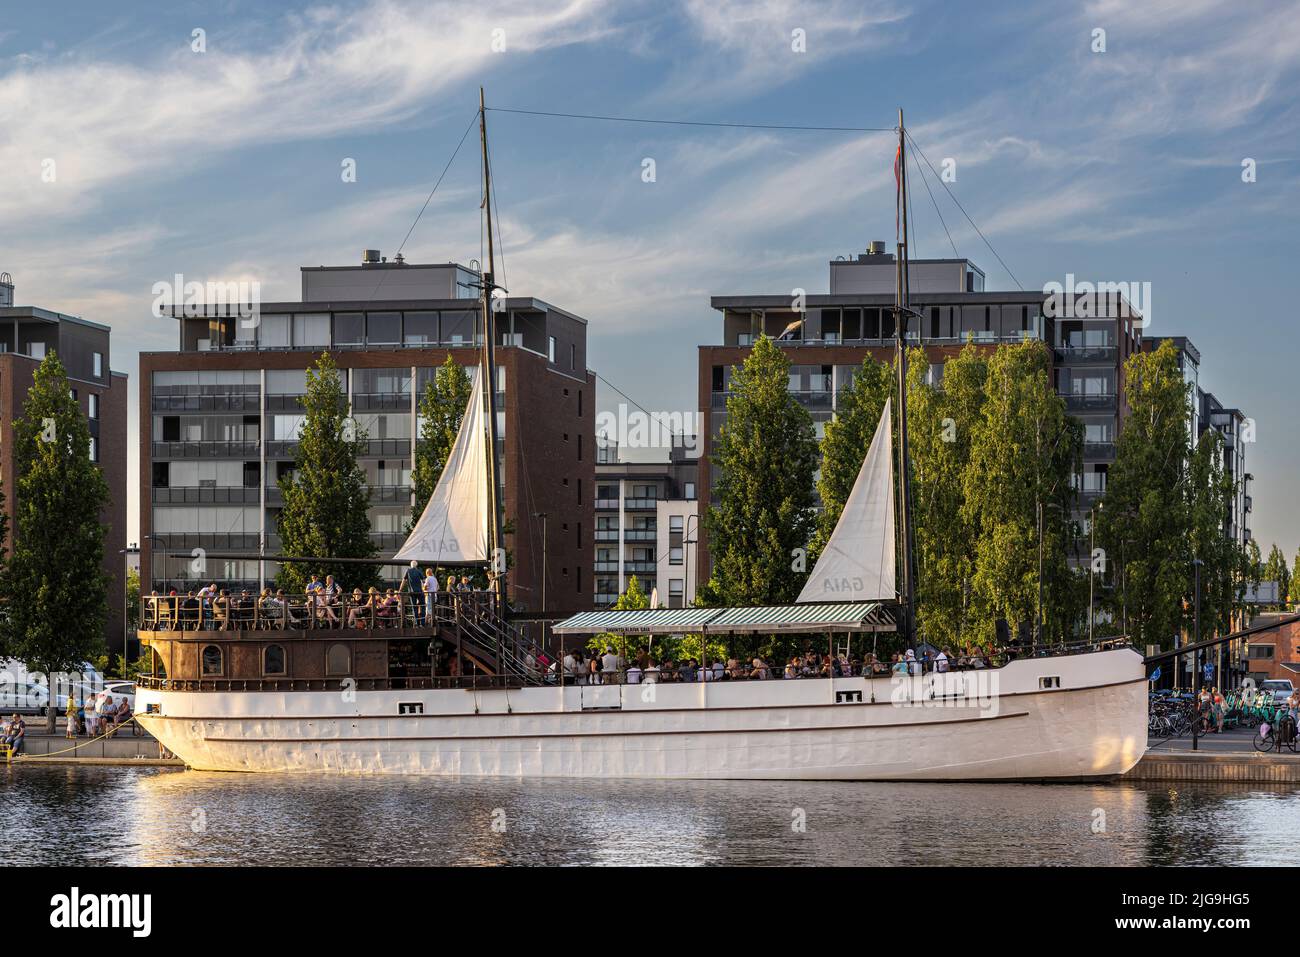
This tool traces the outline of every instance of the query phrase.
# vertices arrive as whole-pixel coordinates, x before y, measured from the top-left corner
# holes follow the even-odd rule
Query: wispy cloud
[[[206,37],[207,52],[195,52],[187,45],[146,65],[84,57],[18,60],[0,79],[0,163],[23,188],[0,192],[0,215],[76,215],[97,204],[106,190],[150,176],[172,177],[247,144],[317,138],[404,121],[424,105],[485,67],[491,58],[531,53],[604,36],[611,28],[601,0],[566,0],[522,6],[505,2],[480,4],[468,11],[446,3],[414,4],[377,0],[358,8],[316,8],[286,21],[284,37],[259,53],[237,44],[226,45],[220,32]],[[493,42],[505,44],[505,53],[493,52]]]

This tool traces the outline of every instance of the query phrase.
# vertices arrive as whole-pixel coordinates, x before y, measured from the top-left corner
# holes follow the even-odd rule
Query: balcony
[[[157,535],[153,541],[154,554],[173,556],[179,553],[189,554],[193,549],[198,548],[208,551],[237,551],[250,553],[250,557],[255,557],[259,550],[259,535],[255,533],[239,533],[165,532]]]
[[[620,529],[616,528],[607,528],[601,529],[599,528],[594,531],[594,541],[618,541],[620,537]]]
[[[1067,411],[1081,413],[1114,412],[1116,408],[1117,398],[1114,393],[1096,394],[1077,394],[1071,393],[1061,395],[1065,402]]]
[[[354,411],[375,411],[390,410],[409,411],[411,406],[411,392],[401,393],[354,393],[352,397],[352,407]]]
[[[595,498],[595,510],[617,510],[619,506],[619,500],[616,498]]]
[[[259,412],[259,395],[254,393],[215,395],[185,394],[163,394],[155,393],[152,398],[152,411],[162,413],[222,413]]]
[[[1103,461],[1107,462],[1114,461],[1116,457],[1116,446],[1114,442],[1096,441],[1085,441],[1083,445],[1083,457],[1085,461]]]
[[[593,603],[598,608],[606,607],[614,604],[620,596],[616,593],[598,592],[593,595]]]
[[[366,441],[361,451],[361,456],[381,458],[410,456],[410,441],[406,439],[375,439]],[[267,457],[275,459],[295,459],[298,444],[297,440],[269,440],[267,444]]]
[[[651,529],[641,528],[625,529],[623,536],[623,541],[655,541],[657,537],[657,530],[652,528]]]
[[[376,532],[372,531],[369,536],[371,542],[381,551],[395,551],[403,545],[408,536],[403,532]]]
[[[657,508],[658,498],[626,498],[623,503],[624,511],[637,510],[646,510],[653,511]]]
[[[254,439],[247,441],[171,441],[153,442],[151,452],[153,459],[194,458],[233,458],[242,459],[259,456],[260,443]]]
[[[1066,365],[1103,365],[1115,366],[1118,360],[1118,348],[1114,346],[1063,346],[1054,350],[1057,362]]]
[[[255,504],[259,502],[259,490],[256,486],[250,487],[233,487],[200,486],[188,487],[152,488],[152,500],[154,504],[221,504],[250,503]]]

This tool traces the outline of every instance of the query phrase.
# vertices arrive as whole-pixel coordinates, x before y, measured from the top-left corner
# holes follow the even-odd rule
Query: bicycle
[[[1255,750],[1264,753],[1275,751],[1281,753],[1283,747],[1287,748],[1293,753],[1297,753],[1297,741],[1295,721],[1288,715],[1282,714],[1276,722],[1270,719],[1262,722],[1252,741]]]

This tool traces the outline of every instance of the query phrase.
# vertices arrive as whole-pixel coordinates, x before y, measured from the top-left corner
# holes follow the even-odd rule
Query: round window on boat
[[[223,657],[221,649],[215,645],[209,645],[204,647],[202,654],[202,676],[221,676],[223,672]]]
[[[350,674],[350,651],[346,644],[336,643],[328,648],[326,659],[326,673],[331,676],[341,676]]]
[[[263,654],[263,674],[270,676],[284,675],[287,673],[285,648],[275,643],[266,647]]]

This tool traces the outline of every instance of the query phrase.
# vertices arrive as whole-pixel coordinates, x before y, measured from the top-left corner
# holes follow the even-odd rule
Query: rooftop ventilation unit
[[[884,241],[875,240],[868,243],[867,254],[870,255],[883,255],[885,252],[885,245]]]
[[[378,264],[381,260],[381,255],[380,250],[374,249],[367,249],[363,251],[362,264],[369,265]]]

